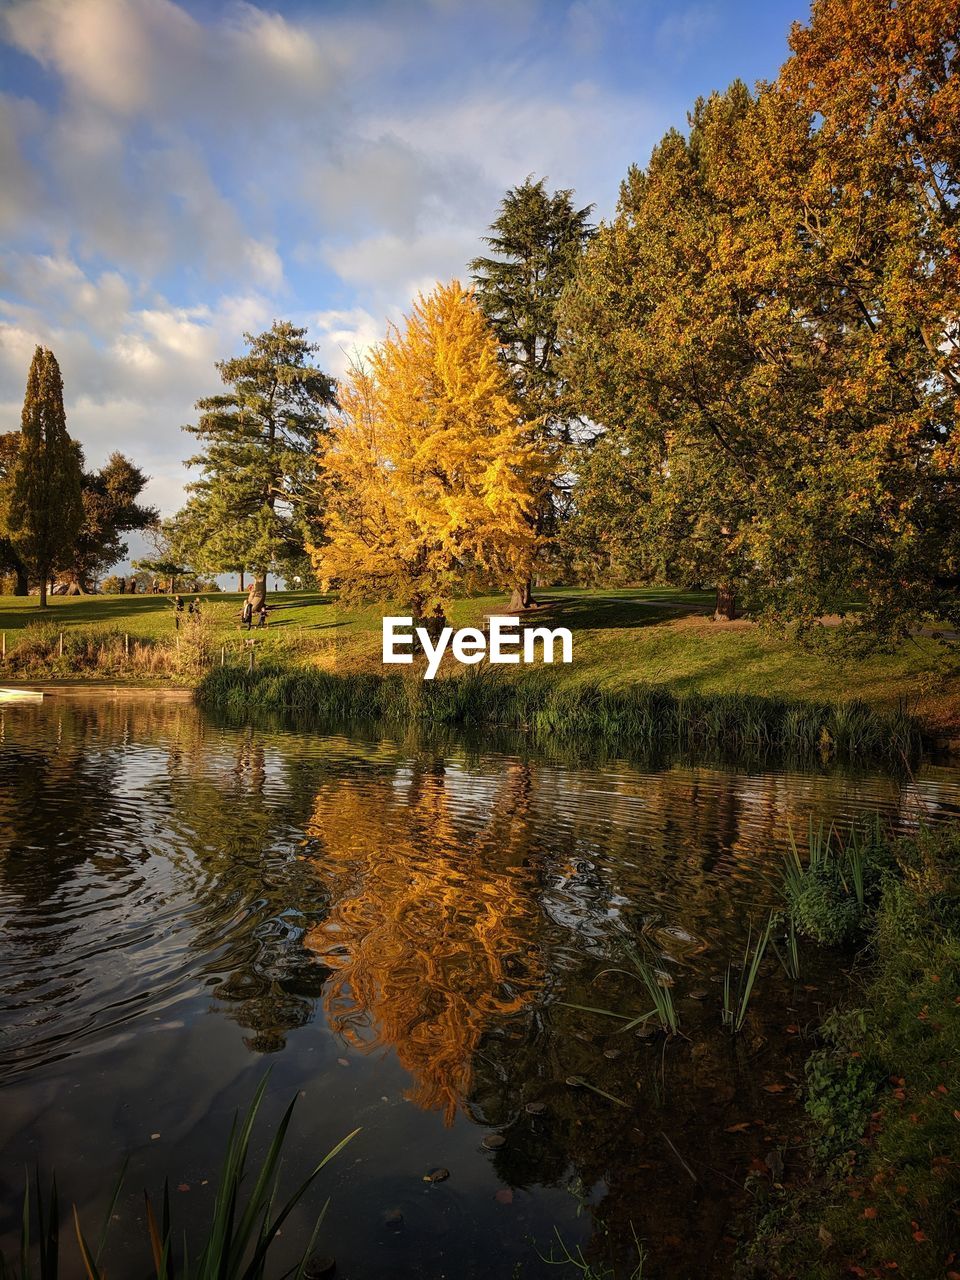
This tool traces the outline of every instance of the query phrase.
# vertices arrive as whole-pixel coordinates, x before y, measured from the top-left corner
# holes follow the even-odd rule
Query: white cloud
[[[308,325],[321,366],[338,376],[436,281],[465,277],[503,192],[531,172],[611,210],[620,177],[667,123],[642,98],[569,77],[603,44],[618,19],[613,0],[575,0],[554,33],[543,24],[554,12],[545,0],[435,0],[423,5],[297,6],[296,17],[243,1],[216,6],[167,0],[0,0],[0,37],[47,69],[37,80],[37,100],[0,94],[0,223],[8,249],[0,258],[0,425],[16,425],[29,360],[38,341],[54,348],[64,372],[70,430],[84,442],[91,463],[123,448],[155,476],[150,496],[167,511],[178,505],[191,439],[180,432],[196,399],[218,388],[214,361],[241,351],[243,331],[259,332],[280,316]],[[542,51],[554,39],[577,59],[558,69]],[[674,39],[694,38],[698,10],[689,10]],[[465,31],[484,45],[481,54],[463,45]]]

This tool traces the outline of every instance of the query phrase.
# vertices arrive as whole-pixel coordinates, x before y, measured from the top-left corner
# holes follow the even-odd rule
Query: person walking
[[[251,599],[249,595],[245,600],[242,608],[241,619],[241,625],[246,625],[246,629],[249,631],[252,625],[253,607]]]
[[[258,611],[258,620],[257,629],[261,629],[266,626],[268,607],[265,599],[262,599]]]
[[[179,631],[180,624],[184,609],[184,601],[182,596],[178,594],[174,600],[175,622],[175,628]]]

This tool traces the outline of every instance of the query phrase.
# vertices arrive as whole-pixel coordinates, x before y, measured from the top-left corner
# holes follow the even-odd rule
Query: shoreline
[[[88,696],[116,699],[139,697],[148,694],[163,701],[178,702],[194,702],[196,698],[196,686],[184,686],[154,685],[138,682],[119,682],[115,680],[92,680],[84,681],[73,679],[35,680],[1,680],[0,685],[0,702],[4,701],[3,694],[8,691],[16,693],[39,693],[45,696],[65,698],[80,698]],[[12,704],[17,699],[9,699]]]

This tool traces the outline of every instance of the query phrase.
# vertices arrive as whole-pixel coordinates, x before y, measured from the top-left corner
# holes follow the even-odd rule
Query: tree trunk
[[[251,588],[251,603],[255,614],[266,599],[267,591],[267,577],[266,572],[257,571],[254,582]]]
[[[242,593],[245,589],[245,572],[242,568],[239,572],[239,591]]]
[[[20,597],[27,596],[29,592],[29,582],[26,568],[22,565],[17,565],[14,570],[16,577],[16,582],[14,590],[14,595]]]
[[[510,613],[515,613],[529,608],[533,605],[532,586],[531,578],[513,586],[509,606]]]
[[[719,584],[716,589],[716,603],[713,621],[731,621],[737,618],[736,606],[736,597],[734,588],[728,584]]]
[[[48,585],[46,572],[42,571],[39,576],[39,606],[42,610],[47,607],[47,595]]]

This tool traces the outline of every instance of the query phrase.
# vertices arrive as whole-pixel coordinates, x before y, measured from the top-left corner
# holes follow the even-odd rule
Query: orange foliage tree
[[[526,577],[536,543],[531,526],[535,480],[543,466],[498,355],[498,344],[472,293],[455,281],[418,300],[402,331],[394,328],[363,365],[355,365],[339,394],[341,413],[323,448],[321,467],[326,494],[325,543],[310,548],[315,569],[324,583],[336,582],[345,599],[390,599],[411,607],[417,618],[441,607],[452,594],[480,586],[505,587]]]

